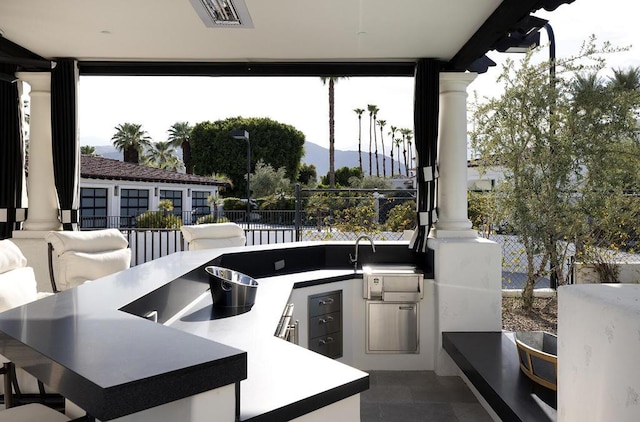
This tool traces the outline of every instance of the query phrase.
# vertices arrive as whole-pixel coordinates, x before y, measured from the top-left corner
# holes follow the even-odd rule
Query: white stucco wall
[[[429,245],[434,251],[435,286],[434,284],[436,337],[434,344],[435,348],[435,368],[437,375],[457,375],[459,371],[442,347],[442,332],[451,331],[502,331],[501,303],[502,299],[501,282],[501,247],[496,243],[483,238],[467,239],[448,238],[443,239],[429,238]]]
[[[558,422],[610,421],[623,422],[637,422],[640,418],[640,366],[638,360],[640,353],[640,285],[620,284],[587,284],[562,286],[558,290]]]

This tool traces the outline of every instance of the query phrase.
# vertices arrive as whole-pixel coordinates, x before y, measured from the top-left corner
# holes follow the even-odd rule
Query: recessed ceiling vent
[[[207,27],[222,27],[245,28],[253,28],[253,24],[244,1],[240,0],[190,0],[191,3],[198,15]]]

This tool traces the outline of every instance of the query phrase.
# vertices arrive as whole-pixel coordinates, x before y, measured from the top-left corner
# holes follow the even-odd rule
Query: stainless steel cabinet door
[[[367,316],[366,327],[367,333],[366,340],[367,342],[366,353],[419,353],[418,310],[418,303],[401,303],[374,301],[367,301]]]

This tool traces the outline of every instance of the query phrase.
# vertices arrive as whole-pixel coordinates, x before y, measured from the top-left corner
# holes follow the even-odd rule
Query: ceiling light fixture
[[[219,27],[252,28],[253,24],[248,12],[246,5],[243,0],[190,0],[191,3],[198,15],[207,27]]]

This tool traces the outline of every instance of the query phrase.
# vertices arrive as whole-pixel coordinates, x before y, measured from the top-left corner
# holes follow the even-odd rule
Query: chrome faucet
[[[357,271],[358,259],[358,254],[359,242],[363,239],[365,239],[369,241],[372,247],[373,252],[375,253],[376,251],[374,242],[372,238],[366,235],[360,235],[357,239],[355,243],[355,257],[350,254],[349,256],[350,258],[350,263],[351,261],[354,265],[354,271]]]

